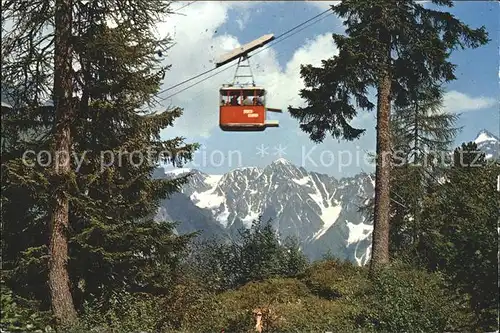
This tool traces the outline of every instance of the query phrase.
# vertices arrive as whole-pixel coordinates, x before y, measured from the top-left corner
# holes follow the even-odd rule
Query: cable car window
[[[242,105],[252,105],[254,104],[252,100],[252,95],[251,91],[244,91],[243,94],[243,98]]]
[[[262,90],[255,90],[254,93],[253,104],[256,105],[262,106],[265,105],[265,100],[264,95],[265,97],[265,92]]]
[[[230,100],[230,102],[229,102],[231,106],[236,106],[240,105],[240,103],[241,97],[237,95],[233,95]]]
[[[222,106],[226,106],[233,105],[233,106],[241,104],[240,91],[236,90],[231,90],[227,89],[229,90],[221,90],[220,93],[220,105]]]
[[[230,101],[229,97],[226,95],[222,95],[221,93],[221,96],[220,105],[223,106],[229,105],[229,101]]]

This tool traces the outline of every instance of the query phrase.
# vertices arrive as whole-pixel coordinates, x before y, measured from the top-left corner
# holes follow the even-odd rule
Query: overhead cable
[[[265,47],[250,55],[247,57],[249,58],[271,47],[280,42],[285,40],[290,37],[328,17],[330,15],[322,16],[329,11],[331,16],[333,14],[330,9],[328,9],[317,15],[288,30],[277,37],[270,43]],[[162,101],[172,97],[190,88],[231,68],[232,68],[238,65],[236,63],[216,72],[215,73],[200,80],[166,97],[160,98],[160,101]],[[186,83],[212,72],[219,68],[213,68],[183,81],[176,84],[159,92],[159,94],[169,91]],[[284,37],[293,31],[301,27],[302,28],[290,35],[286,37]],[[310,23],[311,21],[315,22]],[[311,24],[306,25],[307,23]]]

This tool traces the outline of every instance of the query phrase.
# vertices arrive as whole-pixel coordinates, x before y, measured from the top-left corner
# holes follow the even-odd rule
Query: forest
[[[200,144],[178,136],[164,137],[183,114],[181,106],[161,107],[155,98],[171,65],[164,65],[174,39],[158,39],[153,27],[171,14],[171,2],[163,0],[138,1],[90,0],[5,0],[2,6],[2,22],[12,22],[8,32],[2,23],[1,220],[1,332],[131,333],[136,332],[200,333],[205,332],[488,332],[498,330],[498,217],[500,198],[496,182],[500,174],[500,161],[487,158],[472,141],[456,145],[458,115],[444,112],[443,97],[447,83],[456,79],[456,67],[449,58],[455,49],[476,49],[491,42],[485,27],[470,27],[447,11],[454,3],[449,0],[431,0],[443,10],[430,9],[413,0],[344,0],[330,9],[345,22],[346,33],[332,35],[340,54],[324,60],[321,67],[303,64],[300,72],[305,88],[298,92],[307,105],[300,107],[289,106],[288,113],[313,142],[319,143],[328,138],[355,140],[365,131],[350,124],[361,110],[372,111],[376,117],[375,197],[361,210],[374,225],[370,264],[360,267],[326,253],[321,261],[309,262],[294,238],[280,239],[267,220],[260,218],[230,242],[218,238],[201,239],[198,233],[176,235],[174,221],[154,221],[160,202],[189,182],[190,174],[172,179],[153,179],[153,172],[161,162],[181,167],[192,159]],[[147,152],[148,159],[139,161],[133,152]],[[378,93],[375,101],[369,99],[370,88]]]

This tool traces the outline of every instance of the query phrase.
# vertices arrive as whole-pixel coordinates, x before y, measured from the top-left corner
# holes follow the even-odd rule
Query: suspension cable
[[[290,37],[328,17],[329,15],[319,18],[322,15],[332,10],[328,9],[320,14],[306,21],[284,33],[279,36],[280,38],[286,35],[292,31],[302,26],[302,28],[294,33],[284,38],[277,40],[276,39],[265,47],[252,54],[248,56],[248,58],[252,57],[278,43],[285,40]],[[199,84],[211,78],[236,66],[238,64],[233,64],[208,76],[182,89],[177,92],[165,97],[159,99],[159,101],[163,101],[183,92],[189,89],[194,86]],[[207,74],[219,68],[214,68],[209,70],[195,76],[189,79],[185,80],[158,93],[160,94],[175,88],[186,83],[206,74]],[[303,25],[310,22],[315,19],[317,20],[306,26]],[[330,15],[334,14],[332,12]]]
[[[280,42],[281,41],[286,39],[308,27],[309,25],[289,36],[285,38],[282,38],[297,29],[318,18],[326,13],[331,11],[331,9],[327,9],[319,14],[286,31],[278,36],[270,43],[264,48],[259,50],[255,53],[249,56],[250,57],[257,54],[270,47]],[[196,75],[190,78],[180,82],[163,90],[159,92],[158,91],[158,95],[164,93],[182,85],[198,78],[214,71],[219,68],[216,67]],[[221,71],[216,72],[220,73],[228,69],[237,66],[234,64]],[[159,100],[164,100],[173,96],[174,95],[168,96]],[[313,23],[314,24],[321,20],[325,18],[326,16]],[[187,88],[177,92],[179,93],[187,89]],[[207,79],[213,77],[213,75],[206,78]],[[198,83],[205,81],[203,79],[202,81],[198,81]],[[192,87],[194,85],[190,85],[188,88]]]

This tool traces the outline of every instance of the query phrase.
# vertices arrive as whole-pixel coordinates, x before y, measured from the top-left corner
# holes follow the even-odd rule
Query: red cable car
[[[219,122],[220,128],[224,131],[262,131],[269,127],[279,127],[279,122],[265,119],[268,111],[281,113],[281,109],[270,108],[266,108],[266,89],[256,86],[248,59],[248,53],[266,44],[275,38],[273,35],[266,35],[240,48],[233,51],[222,58],[216,65],[217,68],[238,58],[238,62],[236,72],[234,76],[233,83],[224,85],[220,89],[220,97]],[[249,68],[249,74],[245,75],[239,74],[239,69],[245,67]],[[248,82],[240,83],[238,79],[248,77],[252,79],[251,83]],[[246,65],[242,64],[243,59],[247,61]]]

